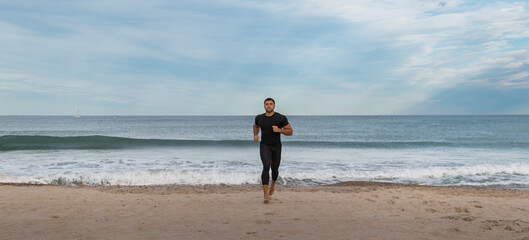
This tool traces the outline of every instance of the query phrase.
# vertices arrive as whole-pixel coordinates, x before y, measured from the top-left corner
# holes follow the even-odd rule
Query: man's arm
[[[292,136],[293,134],[293,130],[289,123],[288,125],[284,126],[284,128],[283,129],[276,127],[278,126],[273,126],[273,130],[274,132],[278,132],[283,134],[287,136]]]
[[[259,126],[254,123],[253,128],[254,138],[254,142],[258,142],[259,140],[259,136],[258,136],[260,128],[259,127]]]

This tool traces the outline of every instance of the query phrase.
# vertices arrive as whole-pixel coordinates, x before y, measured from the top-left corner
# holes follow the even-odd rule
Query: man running
[[[287,136],[292,136],[293,130],[288,121],[286,116],[284,116],[277,112],[274,112],[275,106],[275,101],[271,98],[267,98],[264,102],[265,113],[256,116],[254,126],[253,124],[254,142],[258,142],[259,138],[258,134],[260,129],[262,130],[260,148],[260,155],[263,166],[263,169],[261,177],[264,194],[264,203],[268,203],[271,195],[274,193],[275,183],[279,174],[278,169],[280,164],[282,143],[279,135],[283,134]],[[272,181],[269,189],[269,175],[270,167],[272,170]]]

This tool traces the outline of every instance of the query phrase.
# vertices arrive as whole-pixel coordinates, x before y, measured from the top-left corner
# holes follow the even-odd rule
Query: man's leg
[[[277,180],[279,175],[279,171],[278,171],[281,160],[281,154],[282,146],[280,143],[274,150],[272,153],[271,161],[272,175],[272,181],[270,186],[269,193],[270,196],[273,195],[273,194],[275,190],[275,186],[276,180]]]
[[[263,169],[261,177],[264,195],[264,202],[268,204],[269,198],[269,190],[268,186],[269,182],[269,173],[271,165],[271,152],[269,148],[264,144],[260,144],[260,155],[263,166]]]

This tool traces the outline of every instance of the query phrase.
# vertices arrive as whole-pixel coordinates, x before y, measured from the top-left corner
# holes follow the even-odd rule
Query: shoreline
[[[505,239],[528,240],[529,236],[529,191],[521,190],[427,186],[377,182],[345,182],[337,184],[320,186],[284,186],[278,185],[270,203],[263,205],[261,185],[234,186],[208,185],[204,186],[174,185],[144,186],[67,186],[9,183],[0,183],[0,239],[280,239],[484,239]]]
[[[257,184],[236,185],[218,184],[207,184],[199,185],[181,184],[139,185],[58,185],[52,184],[30,183],[0,182],[0,186],[39,187],[55,187],[78,188],[103,189],[131,189],[129,190],[150,188],[157,189],[164,189],[168,191],[174,191],[174,193],[181,193],[190,192],[197,193],[222,192],[222,189],[228,189],[236,191],[242,191],[256,188],[260,189],[261,185]],[[284,185],[276,185],[276,188],[291,191],[304,191],[304,189],[308,191],[331,189],[334,191],[338,191],[350,188],[388,188],[392,187],[411,188],[436,189],[448,189],[457,191],[458,189],[462,191],[477,192],[483,191],[488,192],[500,191],[515,192],[529,192],[529,189],[519,189],[493,188],[477,186],[446,186],[428,185],[412,184],[385,182],[368,181],[348,181],[331,184],[304,186]]]

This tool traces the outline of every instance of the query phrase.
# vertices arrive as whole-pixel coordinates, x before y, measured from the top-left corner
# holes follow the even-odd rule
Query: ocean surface
[[[64,185],[161,185],[168,184],[187,185],[220,184],[233,185],[260,184],[260,174],[262,166],[259,156],[259,144],[253,142],[252,126],[255,116],[84,116],[77,118],[70,116],[0,116],[0,182],[37,183]],[[317,185],[337,183],[347,181],[378,181],[443,186],[462,186],[529,190],[529,116],[287,116],[295,134],[290,137],[282,136],[283,146],[279,183],[285,185]]]

